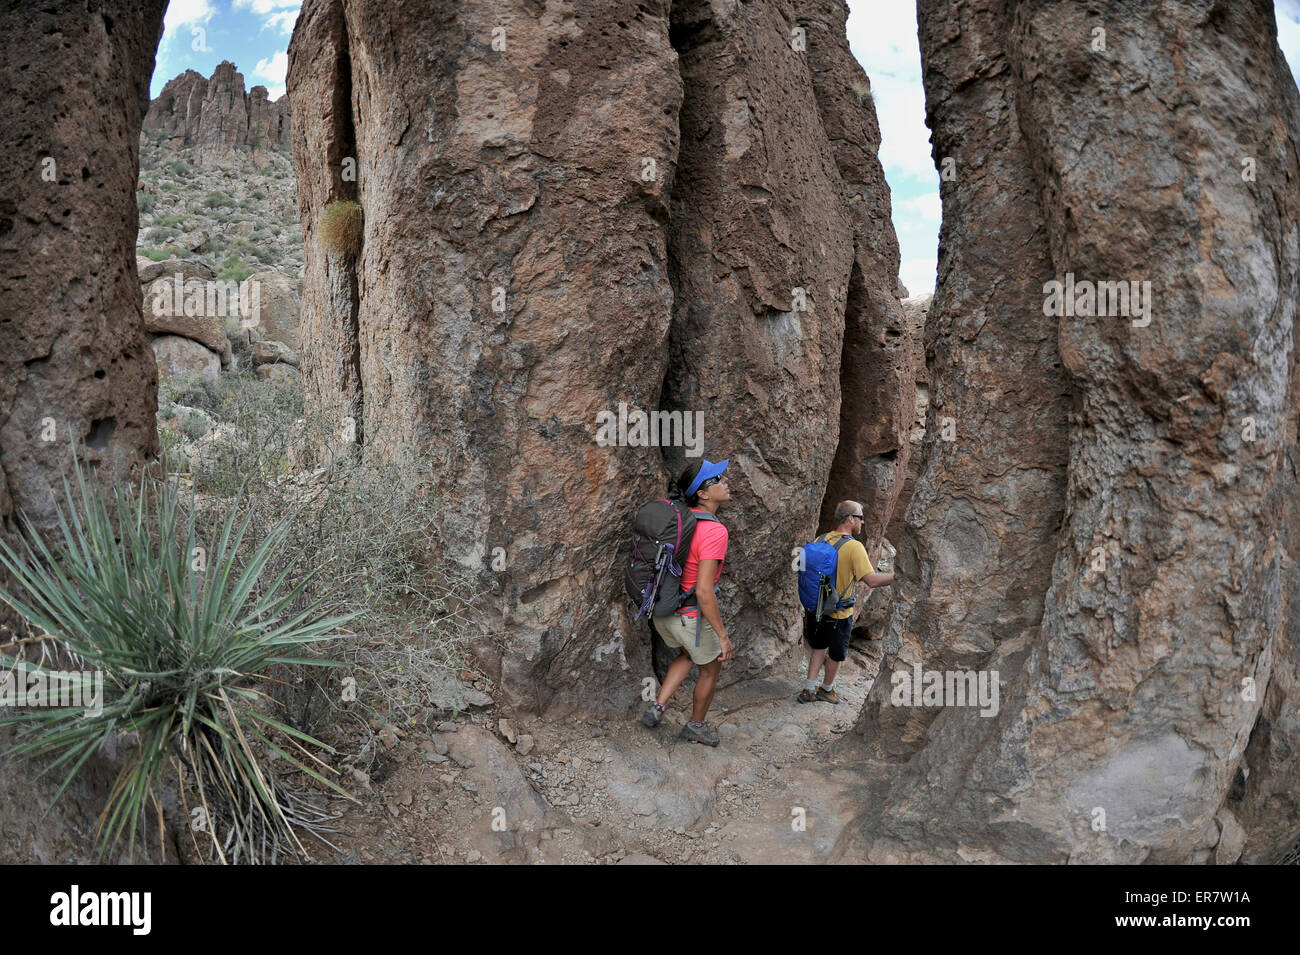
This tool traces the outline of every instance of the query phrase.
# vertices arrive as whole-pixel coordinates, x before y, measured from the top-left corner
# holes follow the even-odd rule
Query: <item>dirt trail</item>
[[[677,735],[688,714],[689,686],[678,693],[660,727],[650,731],[637,722],[640,710],[621,721],[512,721],[518,745],[511,745],[501,734],[495,710],[477,710],[397,741],[369,780],[369,792],[359,784],[350,787],[363,804],[337,803],[339,835],[330,838],[340,849],[312,850],[317,861],[371,863],[804,863],[825,862],[845,824],[862,809],[866,781],[859,769],[830,753],[830,744],[849,731],[879,666],[880,642],[855,642],[835,684],[841,704],[796,703],[806,657],[796,652],[774,678],[744,682],[719,690],[709,717],[723,739],[718,749],[685,742]]]

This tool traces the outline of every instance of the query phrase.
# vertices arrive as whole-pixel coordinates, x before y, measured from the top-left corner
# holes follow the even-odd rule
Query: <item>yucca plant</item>
[[[28,709],[0,720],[24,728],[11,756],[40,755],[53,758],[45,771],[67,768],[51,809],[92,755],[113,736],[128,754],[99,818],[95,847],[101,852],[124,839],[133,853],[142,816],[152,806],[162,827],[161,790],[173,780],[181,795],[196,848],[213,861],[276,861],[282,854],[307,855],[294,829],[323,833],[327,816],[290,791],[267,765],[272,752],[342,796],[348,795],[325,775],[331,771],[311,750],[333,750],[275,717],[265,672],[275,664],[338,665],[324,659],[293,656],[293,649],[335,638],[353,614],[331,615],[329,594],[308,601],[303,595],[316,572],[292,584],[272,570],[286,538],[289,517],[275,525],[249,554],[243,551],[250,518],[236,525],[237,507],[231,507],[206,547],[197,534],[192,494],[187,511],[181,507],[182,490],[173,479],[146,476],[137,487],[115,484],[111,494],[75,467],[76,492],[65,478],[52,541],[29,527],[16,548],[0,539],[0,563],[17,583],[12,594],[0,588],[0,597],[38,633],[103,675],[102,711],[90,716],[80,708]],[[3,666],[29,670],[30,663],[0,657]]]

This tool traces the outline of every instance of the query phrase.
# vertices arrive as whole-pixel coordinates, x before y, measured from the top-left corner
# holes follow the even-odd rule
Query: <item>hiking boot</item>
[[[813,702],[817,697],[805,688],[805,689],[800,692],[797,697],[797,702],[801,703],[801,704]]]
[[[652,729],[657,727],[663,719],[664,711],[652,703],[641,718],[641,723],[645,726]]]
[[[840,702],[836,693],[834,690],[827,690],[818,685],[815,696],[815,700],[836,704]]]
[[[706,723],[699,727],[693,727],[689,721],[684,726],[679,736],[683,739],[714,747],[719,746],[720,741],[716,732]]]

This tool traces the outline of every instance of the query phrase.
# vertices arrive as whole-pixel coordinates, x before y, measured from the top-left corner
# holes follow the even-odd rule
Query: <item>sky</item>
[[[171,0],[165,16],[163,37],[159,47],[150,91],[151,97],[157,97],[166,82],[190,68],[208,77],[222,60],[232,61],[244,76],[246,88],[263,84],[272,100],[284,94],[288,43],[302,0]]]
[[[901,249],[900,279],[913,296],[934,291],[941,206],[938,175],[932,162],[925,112],[914,3],[909,0],[848,0],[850,11],[847,30],[851,48],[870,78],[882,134],[880,157],[892,195],[893,220]],[[249,86],[265,85],[272,100],[284,93],[288,43],[302,0],[170,0],[150,93],[156,97],[166,82],[189,67],[209,77],[218,63],[227,59],[235,63]],[[1275,0],[1280,44],[1290,64],[1300,63],[1300,0]]]

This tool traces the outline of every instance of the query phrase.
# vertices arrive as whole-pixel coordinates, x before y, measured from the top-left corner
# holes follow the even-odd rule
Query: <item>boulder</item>
[[[298,283],[282,273],[274,270],[267,270],[251,274],[240,288],[245,300],[250,303],[249,313],[243,316],[243,321],[246,326],[256,330],[262,338],[282,342],[295,351],[299,349],[299,315],[301,304]]]
[[[151,342],[152,347],[164,375],[170,377],[190,373],[197,373],[214,381],[219,377],[221,366],[221,356],[194,339],[172,334],[156,335]]]
[[[194,279],[201,281],[216,280],[216,272],[201,261],[191,258],[172,258],[158,262],[154,262],[143,257],[137,256],[140,284],[148,286],[160,278],[170,279],[179,274],[182,278],[182,282]]]
[[[285,364],[276,363],[256,366],[255,373],[260,380],[266,380],[281,384],[293,384],[299,382],[299,373],[295,367]]]
[[[144,317],[146,330],[155,335],[179,335],[191,339],[217,354],[223,367],[229,366],[232,352],[229,339],[226,333],[228,308],[212,308],[213,314],[200,314],[196,315],[174,314],[167,310],[172,307],[172,282],[161,278],[146,293]],[[186,294],[202,294],[203,288],[187,284]]]
[[[299,366],[299,356],[284,344],[277,341],[261,340],[253,343],[251,351],[253,361],[255,365],[263,365],[281,362],[296,368]]]
[[[203,250],[207,246],[210,236],[208,232],[200,230],[179,235],[170,243],[180,249],[198,252]]]

